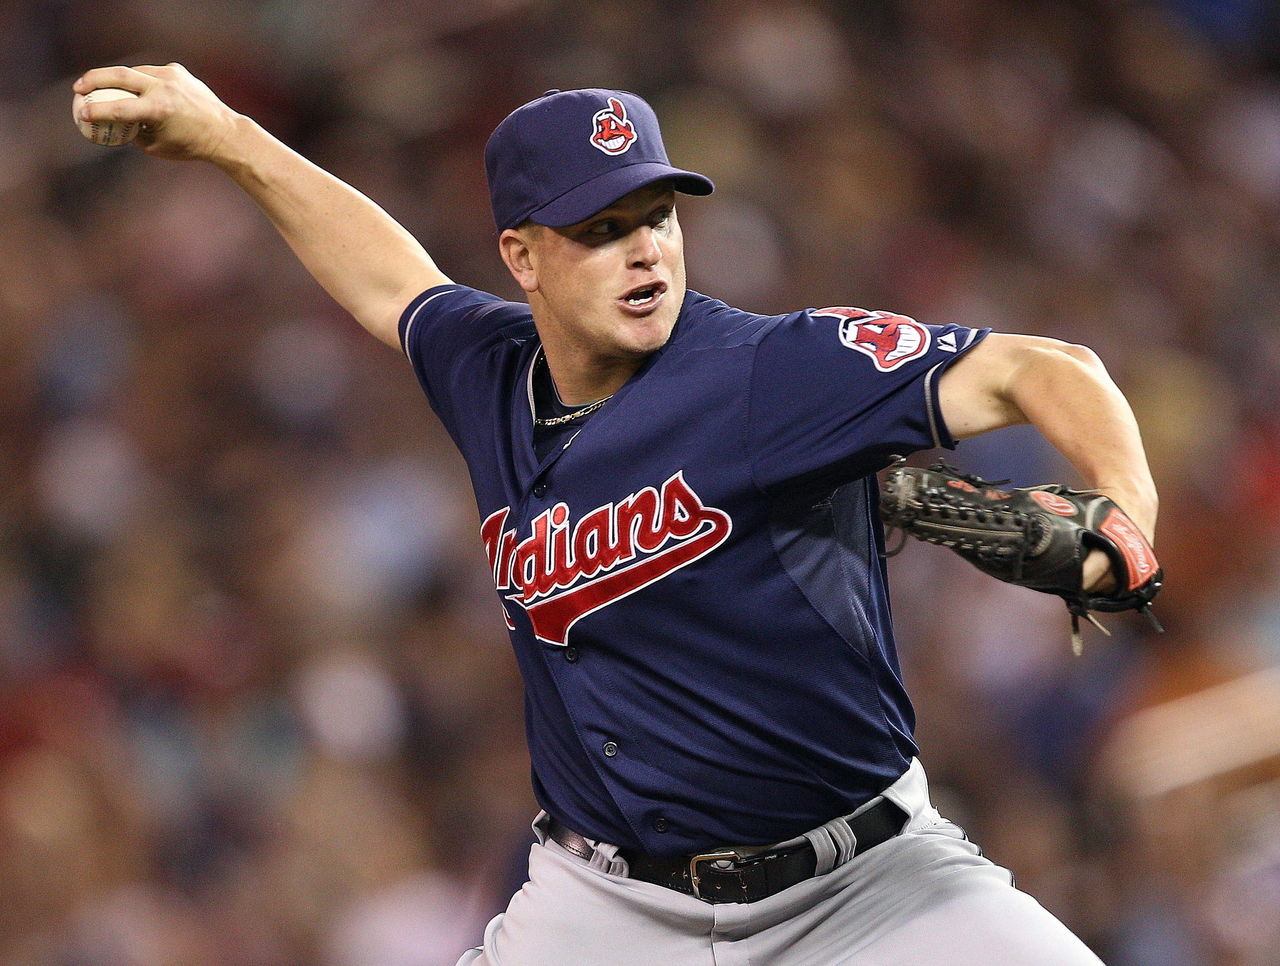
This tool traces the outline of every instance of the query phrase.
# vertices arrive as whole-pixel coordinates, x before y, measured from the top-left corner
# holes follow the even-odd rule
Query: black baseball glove
[[[1138,610],[1161,629],[1151,610],[1151,602],[1162,586],[1163,572],[1148,541],[1130,518],[1109,498],[1097,492],[1073,490],[1058,484],[1013,489],[964,473],[939,461],[927,470],[898,462],[887,472],[882,489],[880,515],[884,522],[918,539],[950,548],[986,573],[1003,581],[1062,597],[1072,615],[1072,647],[1080,653],[1079,618],[1083,616],[1107,633],[1089,611]],[[1097,548],[1108,554],[1116,580],[1114,591],[1092,594],[1083,588],[1083,563],[1090,551]]]

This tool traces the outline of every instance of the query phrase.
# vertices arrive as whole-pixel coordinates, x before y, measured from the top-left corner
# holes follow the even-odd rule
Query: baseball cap
[[[582,221],[640,187],[668,178],[678,192],[704,196],[715,190],[712,182],[702,175],[670,165],[654,111],[642,98],[630,92],[601,89],[566,90],[552,90],[515,110],[498,125],[486,144],[485,159],[494,218],[499,230],[514,227],[527,219],[552,227],[562,227]]]

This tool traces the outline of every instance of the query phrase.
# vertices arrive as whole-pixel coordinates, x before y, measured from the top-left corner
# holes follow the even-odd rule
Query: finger
[[[135,122],[144,123],[148,121],[152,112],[149,105],[139,97],[127,97],[114,100],[90,101],[86,99],[78,99],[77,116],[79,120],[92,123],[122,122],[127,123]]]
[[[132,69],[152,77],[162,77],[176,72],[185,70],[182,65],[175,62],[171,62],[166,65],[144,65],[136,66]]]
[[[83,94],[97,88],[115,88],[127,90],[140,94],[154,83],[154,78],[134,68],[119,66],[89,69],[74,82],[73,89],[78,93]]]

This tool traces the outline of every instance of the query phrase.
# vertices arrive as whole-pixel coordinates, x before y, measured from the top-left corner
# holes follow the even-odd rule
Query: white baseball
[[[78,114],[83,103],[103,102],[138,97],[135,93],[127,90],[111,88],[100,88],[90,91],[87,95],[76,94],[73,99],[73,116],[80,131],[85,138],[97,144],[112,146],[124,144],[135,139],[139,129],[139,124],[135,122],[90,122],[81,120]]]

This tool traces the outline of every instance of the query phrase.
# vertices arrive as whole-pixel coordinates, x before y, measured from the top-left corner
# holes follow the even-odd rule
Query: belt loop
[[[544,810],[540,810],[533,822],[531,827],[539,843],[544,845],[549,837],[549,831],[552,819],[548,812]]]
[[[828,823],[824,827],[830,830],[837,852],[837,865],[842,865],[852,859],[856,855],[857,837],[850,826],[848,819],[842,818]]]
[[[941,816],[931,803],[927,776],[919,759],[915,758],[911,763],[907,771],[883,793],[883,797],[891,801],[905,811],[909,817],[907,828],[918,828],[941,820]]]
[[[590,839],[565,827],[546,812],[542,810],[533,824],[534,831],[543,845],[549,840],[554,841],[562,848],[587,863],[591,869],[622,877],[629,877],[630,871],[629,863],[623,858],[617,845]]]
[[[594,852],[588,863],[590,867],[607,874],[623,877],[628,877],[630,871],[628,862],[619,853],[619,846],[610,843],[594,842]]]
[[[839,849],[830,832],[828,826],[823,826],[806,832],[803,837],[808,840],[814,851],[816,858],[815,875],[822,875],[832,870],[835,866],[839,857]]]
[[[851,860],[856,855],[857,837],[848,823],[852,815],[834,819],[817,828],[805,833],[804,837],[813,846],[817,860],[815,874],[822,875]],[[874,803],[869,803],[857,811],[861,812]]]

